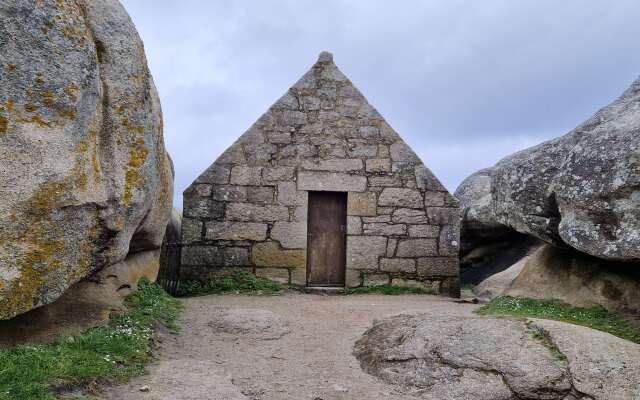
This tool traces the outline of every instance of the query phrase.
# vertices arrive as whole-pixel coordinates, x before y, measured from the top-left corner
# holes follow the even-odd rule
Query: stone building
[[[274,280],[298,285],[355,287],[372,283],[429,288],[440,293],[456,296],[459,292],[458,244],[459,240],[459,209],[456,201],[391,127],[335,65],[330,53],[321,53],[315,65],[251,127],[206,170],[193,183],[184,193],[184,216],[182,228],[182,256],[181,277],[187,279],[206,279],[240,269]]]

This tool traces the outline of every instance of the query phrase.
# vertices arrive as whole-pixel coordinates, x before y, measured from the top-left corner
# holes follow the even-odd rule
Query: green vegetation
[[[473,284],[469,283],[465,283],[461,285],[461,290],[471,290],[476,286]]]
[[[599,307],[587,308],[579,308],[557,301],[543,301],[525,298],[518,298],[503,296],[494,299],[486,305],[476,310],[477,315],[495,315],[539,318],[566,322],[587,327],[609,333],[613,335],[640,344],[640,328],[636,327],[622,316]]]
[[[244,272],[235,272],[233,274],[204,282],[196,281],[189,281],[181,282],[178,292],[178,296],[198,296],[212,294],[226,294],[231,293],[238,294],[269,295],[278,294],[284,289],[281,284],[263,278],[259,278],[252,274]]]
[[[568,361],[567,357],[563,354],[557,346],[552,340],[549,333],[545,330],[538,327],[534,327],[529,324],[528,326],[531,330],[531,334],[534,339],[542,343],[551,353],[555,358],[561,361],[566,362]]]
[[[355,294],[376,294],[391,295],[414,294],[425,294],[432,295],[436,294],[434,290],[419,288],[412,288],[402,287],[384,284],[380,285],[371,284],[363,287],[351,288],[345,288],[344,293],[348,295]]]
[[[56,399],[52,389],[86,385],[99,381],[124,381],[130,377],[142,374],[144,369],[143,365],[148,359],[153,324],[160,323],[173,330],[177,329],[175,321],[182,304],[167,294],[157,285],[145,280],[141,280],[137,291],[126,300],[127,312],[113,317],[109,326],[90,329],[81,336],[62,338],[51,344],[43,345],[20,346],[14,349],[0,352],[0,400],[47,400]]]

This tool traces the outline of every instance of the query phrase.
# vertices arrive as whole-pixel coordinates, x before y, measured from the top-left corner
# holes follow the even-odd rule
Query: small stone
[[[417,261],[417,272],[419,276],[458,276],[459,272],[459,262],[457,257],[429,257],[427,258],[419,258]]]
[[[378,257],[382,256],[386,253],[387,239],[386,237],[376,236],[347,236],[347,269],[369,269],[378,270]]]
[[[193,243],[202,240],[202,222],[196,219],[184,217],[182,220],[182,243],[185,244]]]
[[[388,274],[375,274],[365,273],[364,276],[364,280],[363,285],[365,286],[369,286],[388,285],[390,279]]]
[[[304,112],[288,110],[283,110],[281,115],[279,119],[280,124],[284,126],[297,126],[304,125],[307,121],[307,116]]]
[[[367,178],[363,176],[353,175],[343,173],[315,171],[300,171],[298,175],[298,190],[319,191],[364,192],[367,184]]]
[[[183,246],[181,252],[181,265],[205,265],[218,266],[222,264],[222,259],[221,254],[216,246]]]
[[[374,157],[377,155],[378,149],[377,145],[361,144],[355,144],[349,151],[349,157]]]
[[[194,218],[202,218],[206,217],[213,218],[221,218],[224,214],[224,206],[222,202],[215,201],[210,198],[193,196],[194,197],[185,196],[183,202],[185,207],[184,216]]]
[[[287,144],[291,142],[291,134],[288,132],[270,132],[267,136],[269,143],[276,144]]]
[[[267,279],[276,282],[284,284],[289,284],[290,276],[289,269],[283,268],[256,268],[255,274],[257,277]]]
[[[286,166],[279,166],[277,167],[265,167],[262,172],[262,179],[265,184],[274,183],[281,181],[288,181],[293,179],[295,168]]]
[[[390,146],[390,151],[391,159],[395,162],[405,162],[410,163],[419,162],[419,159],[415,153],[410,149],[408,145],[401,140],[398,140]]]
[[[288,208],[280,205],[259,205],[248,203],[231,203],[227,205],[226,214],[227,220],[234,221],[261,222],[287,221],[289,218],[289,213]]]
[[[306,250],[281,250],[276,242],[263,242],[254,245],[251,252],[254,264],[259,267],[281,267],[304,268],[306,265]]]
[[[360,217],[356,216],[347,216],[347,234],[350,235],[361,235],[362,233],[362,222]]]
[[[259,204],[268,204],[273,203],[274,199],[274,191],[273,187],[247,187],[247,200],[252,203]]]
[[[373,224],[363,224],[363,233],[366,235],[378,235],[382,236],[399,235],[406,235],[406,225],[402,224],[371,223]]]
[[[424,193],[425,201],[425,207],[440,206],[444,206],[445,204],[445,192],[438,192],[428,191]]]
[[[373,176],[369,178],[369,187],[397,187],[402,185],[401,181],[397,175],[390,175],[388,176]]]
[[[206,223],[206,228],[205,239],[210,240],[245,240],[262,241],[266,239],[267,228],[267,224],[244,222],[225,222],[211,221]]]
[[[440,191],[446,190],[430,170],[421,164],[416,166],[414,171],[416,180],[416,184],[418,188],[422,189]]]
[[[409,236],[412,237],[440,238],[440,227],[436,225],[427,225],[421,224],[423,225],[410,225],[408,229],[409,231]]]
[[[420,209],[424,207],[423,202],[423,198],[420,192],[414,189],[398,188],[385,188],[382,192],[378,200],[378,204],[382,206],[395,206]]]
[[[391,222],[391,216],[389,215],[377,215],[379,216],[369,217],[362,217],[363,224],[364,223],[370,224],[373,223],[387,223]]]
[[[241,202],[246,200],[247,196],[247,188],[243,186],[225,185],[215,185],[212,192],[213,199],[219,201],[228,201]]]
[[[446,225],[442,227],[439,239],[439,255],[444,256],[457,256],[459,252],[460,232],[458,225]]]
[[[307,226],[306,222],[276,222],[271,230],[271,238],[274,240],[279,242],[283,248],[290,249],[305,249],[307,245]]]
[[[320,98],[307,96],[302,98],[302,102],[303,108],[309,111],[315,111],[320,109],[321,102]]]
[[[376,193],[369,192],[348,192],[347,210],[347,214],[354,216],[376,216],[377,198]]]
[[[388,159],[366,159],[366,171],[371,173],[390,172],[391,170],[391,161]]]
[[[262,167],[257,167],[235,166],[231,171],[230,183],[236,185],[250,185],[257,186],[261,184],[261,175]]]
[[[362,274],[361,271],[347,269],[346,274],[346,280],[345,285],[350,288],[362,286],[363,282]]]
[[[298,205],[303,205],[307,204],[308,194],[304,191],[298,191],[295,182],[282,182],[278,184],[277,191],[277,195],[278,203],[289,206]]]
[[[428,224],[428,219],[425,211],[421,209],[417,209],[399,208],[394,211],[392,217],[392,221],[395,223],[420,224]]]
[[[422,281],[413,279],[397,278],[393,278],[391,285],[406,288],[422,289],[436,294],[440,293],[440,281]]]
[[[362,160],[358,159],[329,159],[327,160],[305,160],[301,165],[302,168],[308,170],[330,171],[335,172],[342,172],[359,171],[363,169],[363,164]]]
[[[211,196],[212,190],[212,185],[208,184],[202,184],[198,185],[193,186],[197,195],[200,197],[207,197]]]
[[[377,127],[373,126],[363,126],[359,128],[359,134],[363,137],[368,138],[375,137],[379,135],[379,130]]]
[[[459,208],[439,207],[427,207],[427,213],[430,224],[439,225],[459,225]]]
[[[293,268],[289,269],[290,273],[290,284],[295,285],[303,286],[307,284],[307,279],[306,268],[302,268],[298,267],[300,268]],[[347,271],[347,275],[348,277],[348,273]]]
[[[224,166],[217,164],[213,164],[204,172],[196,179],[196,182],[204,183],[217,184],[225,184],[229,182],[230,173],[230,169]]]
[[[150,391],[150,387],[148,385],[144,385],[139,388],[140,393],[141,392],[148,392]]]
[[[396,249],[398,241],[397,239],[389,238],[388,241],[386,253],[386,256],[389,258],[393,257],[395,254]]]
[[[298,101],[296,97],[289,92],[288,92],[280,98],[275,104],[275,106],[281,108],[291,110],[297,110],[299,107]]]
[[[333,57],[332,53],[326,51],[322,51],[319,55],[318,60],[318,62],[328,63],[333,62]]]
[[[241,164],[246,162],[242,146],[238,144],[234,144],[226,150],[220,156],[216,161],[216,163],[221,164]]]
[[[393,272],[397,272],[416,273],[416,267],[415,260],[411,259],[393,258],[382,258],[380,261],[380,268],[382,271]]]
[[[399,242],[398,247],[396,253],[398,257],[416,257],[437,256],[437,241],[434,239],[409,239],[407,240],[403,240]]]

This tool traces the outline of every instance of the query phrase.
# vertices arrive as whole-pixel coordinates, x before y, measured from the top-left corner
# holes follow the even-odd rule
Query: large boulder
[[[172,208],[172,166],[163,143],[160,103],[145,58],[143,45],[129,16],[117,0],[0,0],[0,319],[7,319],[58,299],[70,286],[111,266],[119,270],[117,279],[153,275],[148,262],[128,262],[127,257],[149,251],[157,268],[157,255]],[[123,263],[139,270],[122,271]]]
[[[531,235],[552,244],[571,248],[603,259],[636,261],[640,260],[640,80],[636,80],[622,96],[566,135],[522,151],[503,159],[492,168],[478,172],[465,180],[455,192],[463,208],[463,246],[467,242],[512,230]]]
[[[511,286],[522,271],[526,263],[530,256],[527,255],[508,268],[489,277],[473,287],[472,292],[480,302],[487,302],[495,298],[504,294]]]
[[[399,385],[420,393],[420,399],[439,400],[459,399],[494,400],[536,399],[552,400],[624,400],[640,398],[640,365],[637,361],[640,356],[640,345],[613,336],[609,334],[574,325],[551,321],[531,320],[515,320],[474,316],[417,314],[394,316],[375,323],[356,344],[354,353],[365,371],[390,383]]]
[[[640,314],[640,263],[634,263],[630,269],[631,264],[604,260],[569,250],[556,248],[550,245],[545,245],[519,263],[520,271],[508,285],[503,286],[502,294],[517,297],[525,297],[539,299],[555,299],[579,307],[589,307],[600,306],[613,311]],[[499,273],[474,288],[479,295],[500,279]],[[513,273],[517,272],[514,265]]]

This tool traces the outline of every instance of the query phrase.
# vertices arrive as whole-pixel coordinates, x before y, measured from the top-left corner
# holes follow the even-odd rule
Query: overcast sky
[[[207,167],[315,62],[320,50],[332,51],[336,64],[345,73],[451,191],[470,173],[491,165],[510,153],[566,133],[619,95],[640,73],[640,2],[636,0],[599,1],[595,0],[468,1],[280,0],[121,0],[132,16],[145,43],[148,61],[161,97],[165,124],[165,141],[176,166],[175,205],[182,208],[182,191]]]

